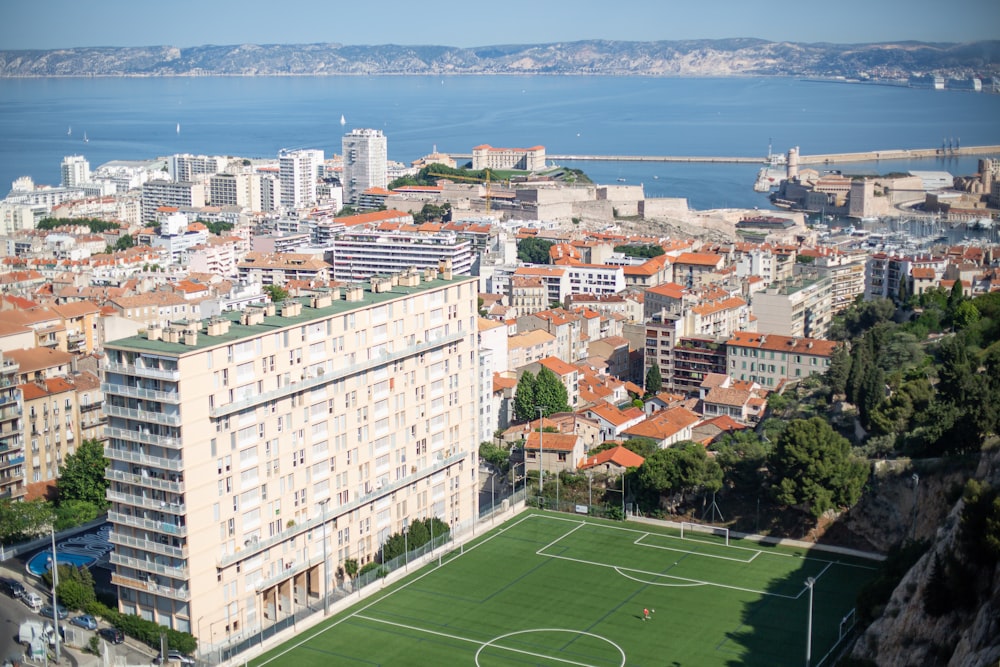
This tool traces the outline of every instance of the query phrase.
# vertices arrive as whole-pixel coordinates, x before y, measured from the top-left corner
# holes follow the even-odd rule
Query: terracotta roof
[[[566,274],[566,268],[550,268],[533,266],[531,267],[520,267],[516,269],[513,275],[516,276],[528,276],[551,277],[560,277]]]
[[[605,403],[590,407],[588,410],[599,416],[602,419],[613,425],[618,426],[634,419],[636,415],[625,412],[610,404]]]
[[[12,359],[18,363],[20,373],[24,374],[52,367],[71,364],[75,357],[69,353],[47,348],[29,348],[31,349],[13,350],[4,352],[4,356]]]
[[[698,426],[707,425],[712,425],[724,431],[733,431],[746,429],[748,426],[741,424],[728,415],[721,415],[705,420],[699,423]]]
[[[517,378],[510,378],[502,376],[498,373],[493,373],[493,392],[503,391],[502,390],[516,387],[518,383]]]
[[[687,408],[681,407],[675,407],[656,412],[645,420],[627,429],[624,433],[635,437],[648,437],[658,440],[663,440],[675,435],[687,427],[691,426],[700,420],[699,416]]]
[[[916,279],[935,279],[935,272],[933,268],[927,267],[914,267],[911,272],[912,277]]]
[[[608,463],[612,463],[623,468],[640,467],[644,462],[644,458],[623,446],[620,446],[605,450],[593,456],[586,457],[577,468],[582,469],[586,469],[601,465]]]
[[[524,446],[525,450],[538,450],[541,437],[541,447],[542,451],[561,451],[570,452],[574,450],[579,442],[579,436],[573,434],[551,433],[547,432],[539,433],[536,429],[527,434]]]
[[[527,332],[515,334],[509,337],[508,342],[508,348],[512,350],[546,343],[555,340],[555,336],[541,329],[538,329]]]
[[[67,392],[75,390],[75,386],[64,378],[45,379],[42,383],[32,382],[19,385],[24,400],[33,400],[54,394]]]
[[[745,347],[792,353],[827,357],[832,355],[837,346],[836,342],[819,339],[803,338],[748,332],[735,332],[727,342],[728,348]]]
[[[704,316],[727,310],[736,309],[747,305],[746,301],[738,297],[729,297],[728,299],[712,301],[705,303],[701,303],[691,308],[692,312]]]
[[[702,253],[684,252],[677,256],[673,263],[678,264],[685,264],[715,267],[720,266],[724,261],[724,257],[716,254]]]
[[[562,376],[569,375],[578,370],[577,367],[567,363],[555,356],[550,356],[540,360],[538,363],[550,370],[558,376]]]
[[[667,282],[648,288],[645,292],[665,296],[676,299],[679,299],[683,297],[685,293],[685,288],[679,284],[671,282]]]
[[[52,305],[50,309],[64,318],[68,318],[79,317],[90,314],[99,314],[99,309],[94,303],[84,300],[57,305]]]

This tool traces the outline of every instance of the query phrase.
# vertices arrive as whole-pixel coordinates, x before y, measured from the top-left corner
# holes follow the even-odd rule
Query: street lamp
[[[330,499],[326,498],[320,502],[322,509],[322,518],[323,530],[322,535],[323,545],[323,585],[324,607],[324,616],[328,615],[329,611],[329,593],[328,589],[329,581],[328,558],[327,549],[327,533],[326,510]]]
[[[806,580],[806,584],[809,590],[809,604],[807,630],[806,657],[806,667],[810,667],[811,659],[812,630],[813,600],[813,593],[814,585],[816,580],[812,577],[808,577]]]
[[[55,645],[55,660],[58,664],[60,660],[60,641],[58,611],[58,605],[56,591],[58,584],[58,563],[55,536],[54,527],[50,527],[52,551],[51,571],[52,575],[52,596],[53,618]]]

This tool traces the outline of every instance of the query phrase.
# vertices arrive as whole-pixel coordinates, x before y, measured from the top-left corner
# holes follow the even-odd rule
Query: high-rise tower
[[[343,137],[342,146],[344,164],[343,175],[344,203],[357,205],[362,193],[369,188],[376,187],[384,188],[387,184],[387,139],[380,130],[368,129],[356,129]]]

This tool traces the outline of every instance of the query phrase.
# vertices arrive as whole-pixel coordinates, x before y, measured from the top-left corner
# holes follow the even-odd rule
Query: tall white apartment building
[[[369,563],[385,540],[417,519],[435,516],[456,527],[477,517],[478,379],[476,279],[456,276],[446,267],[413,273],[278,304],[246,309],[207,321],[148,328],[146,334],[107,343],[104,380],[109,491],[114,573],[120,609],[199,636],[203,652],[259,630],[316,602],[347,558]]]
[[[437,267],[440,261],[448,259],[455,275],[471,275],[476,256],[470,241],[460,238],[454,232],[422,233],[371,230],[373,231],[345,232],[330,243],[330,248],[323,256],[333,267],[332,278],[336,280],[366,280],[375,275],[394,274],[411,268],[422,269]]]
[[[65,156],[61,164],[61,185],[68,188],[81,187],[85,184],[90,182],[90,168],[89,163],[84,156],[78,155]]]
[[[279,172],[281,204],[285,207],[296,209],[313,204],[317,201],[316,187],[319,171],[324,161],[324,151],[317,149],[307,149],[303,150],[283,150],[279,152]]]
[[[180,182],[199,181],[206,177],[223,171],[228,163],[228,159],[221,156],[213,156],[182,154],[173,154],[168,160],[167,167],[171,180]]]
[[[370,129],[355,129],[342,138],[344,204],[358,204],[364,191],[374,187],[383,188],[387,187],[387,139],[380,130]]]
[[[184,182],[174,182],[166,180],[153,180],[143,184],[141,198],[142,223],[152,223],[157,221],[157,211],[162,207],[185,208],[197,208],[204,207],[206,203],[206,189],[204,183]]]

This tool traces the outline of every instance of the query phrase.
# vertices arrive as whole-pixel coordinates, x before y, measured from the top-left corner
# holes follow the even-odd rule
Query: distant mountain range
[[[189,48],[162,46],[140,47],[87,47],[50,50],[0,50],[0,77],[170,76],[378,75],[521,74],[649,76],[796,76],[878,80],[902,79],[914,74],[937,74],[956,78],[1000,76],[1000,40],[962,44],[911,42],[860,44],[811,44],[745,39],[638,42],[594,40],[546,44],[489,46],[473,48],[386,45],[360,46],[335,44],[202,46]]]

